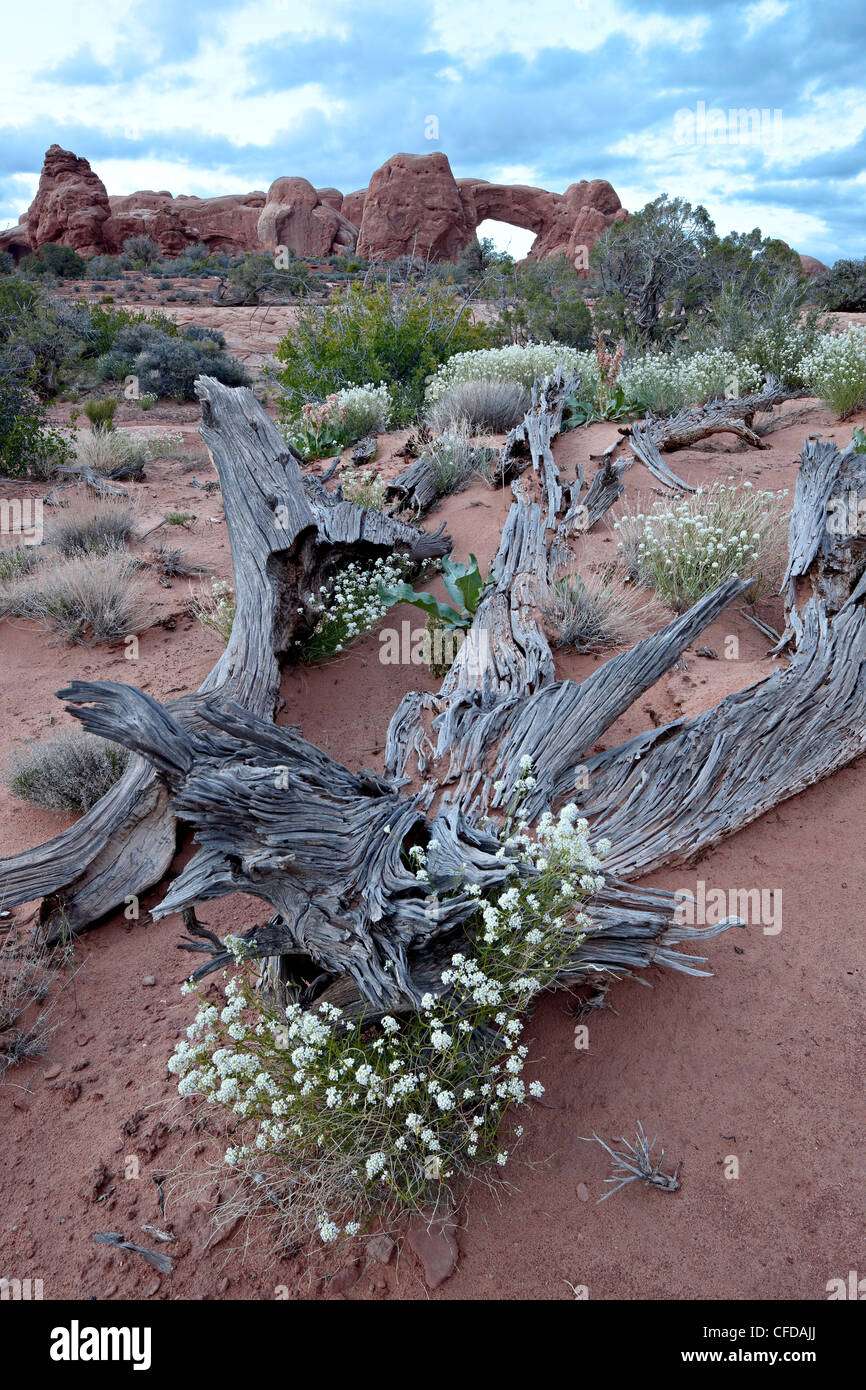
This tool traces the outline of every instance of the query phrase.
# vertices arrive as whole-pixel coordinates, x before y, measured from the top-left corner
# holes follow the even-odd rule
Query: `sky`
[[[866,7],[861,0],[758,0],[754,3],[695,3],[691,0],[380,0],[181,0],[40,0],[37,34],[27,6],[7,7],[3,25],[7,54],[0,94],[0,228],[15,223],[34,195],[45,150],[55,142],[89,160],[111,194],[150,188],[204,196],[266,188],[277,176],[295,175],[348,192],[365,186],[374,170],[397,151],[445,151],[456,176],[532,184],[558,191],[583,178],[607,178],[632,212],[662,192],[705,205],[721,233],[760,229],[825,262],[866,255]],[[514,228],[481,224],[501,246],[524,255],[532,236]]]

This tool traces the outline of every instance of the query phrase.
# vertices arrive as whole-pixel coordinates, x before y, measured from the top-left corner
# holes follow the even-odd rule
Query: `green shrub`
[[[0,349],[0,474],[13,477],[29,475],[44,477],[53,464],[65,461],[70,455],[70,446],[60,434],[47,425],[47,409],[30,386],[28,377],[16,375],[18,364],[10,350]]]
[[[826,309],[835,311],[866,312],[866,256],[861,260],[839,260],[829,269],[821,273],[812,280],[810,289],[813,300]]]
[[[563,254],[537,262],[525,261],[519,263],[499,261],[488,275],[485,290],[487,297],[498,303],[500,324],[513,341],[521,343],[544,341],[560,342],[580,349],[589,347],[592,339],[592,317],[585,299],[586,286]]]
[[[123,252],[137,265],[149,267],[159,260],[161,255],[158,243],[152,238],[146,235],[136,235],[126,239],[123,244]]]
[[[382,382],[390,387],[397,422],[410,420],[422,402],[426,377],[452,354],[487,345],[496,339],[496,331],[485,324],[471,322],[469,308],[442,285],[411,285],[397,291],[384,284],[369,288],[354,284],[324,307],[302,307],[295,325],[280,343],[276,355],[283,366],[276,376],[284,394],[283,409],[286,418],[295,418],[307,401],[320,399],[347,386]]]
[[[473,433],[505,433],[522,421],[530,404],[530,391],[521,382],[478,378],[455,382],[444,390],[427,408],[426,419],[429,428],[435,433],[441,433],[464,420]]]
[[[216,633],[224,644],[228,643],[236,614],[236,599],[231,586],[225,581],[214,579],[209,588],[203,589],[189,601],[189,611],[204,627]]]
[[[102,426],[108,430],[112,429],[115,415],[119,402],[116,397],[105,397],[87,401],[84,406],[84,412],[92,426]]]
[[[195,400],[194,382],[201,375],[211,376],[231,387],[249,385],[250,377],[245,367],[237,360],[218,349],[211,349],[208,344],[198,344],[179,337],[174,339],[156,339],[135,358],[134,370],[142,388],[161,397],[171,397],[178,401]]]
[[[83,814],[106,794],[121,776],[128,762],[129,750],[83,731],[70,730],[42,740],[33,741],[23,750],[16,753],[4,774],[4,781],[15,796],[47,809]]]
[[[88,278],[95,281],[104,281],[122,279],[124,267],[118,258],[108,255],[97,255],[87,260],[86,273]],[[105,287],[95,284],[94,289]]]
[[[11,254],[3,250],[0,254],[0,275],[11,275],[15,269],[15,261]]]
[[[136,513],[134,506],[124,499],[111,497],[94,498],[79,495],[68,504],[53,511],[46,529],[46,540],[66,559],[88,554],[103,554],[122,549],[135,533]]]
[[[53,243],[44,243],[35,256],[26,256],[22,262],[22,269],[27,274],[49,274],[66,279],[79,279],[85,276],[86,262],[74,248]]]

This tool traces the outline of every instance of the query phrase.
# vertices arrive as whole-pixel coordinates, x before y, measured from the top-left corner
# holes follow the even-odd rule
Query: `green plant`
[[[36,575],[10,586],[0,597],[0,615],[8,614],[36,620],[73,643],[107,642],[139,632],[150,621],[151,611],[137,577],[138,565],[127,554],[115,553],[69,559],[54,567],[41,569]]]
[[[474,554],[470,554],[469,564],[458,563],[447,557],[442,560],[443,581],[447,592],[458,607],[443,603],[428,592],[416,592],[405,582],[388,587],[384,582],[379,589],[380,599],[389,606],[401,602],[410,603],[441,622],[448,628],[468,628],[487,588],[492,581],[482,577]]]
[[[0,348],[0,475],[16,477],[28,474],[39,477],[46,476],[53,464],[65,461],[70,455],[70,445],[58,432],[47,425],[47,406],[41,402],[33,389],[28,374],[17,375],[22,367],[21,361],[11,349]]]
[[[745,597],[752,602],[779,579],[785,520],[781,504],[788,490],[777,493],[757,491],[747,481],[741,488],[731,483],[713,484],[709,489],[696,491],[675,504],[656,500],[650,512],[624,511],[613,526],[619,533],[619,545],[634,581],[655,590],[679,613],[730,577],[755,578]]]
[[[866,428],[861,426],[853,428],[852,436],[852,440],[854,447],[854,451],[858,453],[866,453]]]
[[[27,576],[42,561],[42,555],[37,547],[21,545],[16,545],[10,548],[0,549],[0,586],[5,586]]]
[[[196,520],[195,514],[183,511],[170,511],[165,514],[163,519],[166,524],[173,526],[177,526],[188,530]]]
[[[126,767],[129,755],[125,748],[80,730],[68,730],[49,738],[31,742],[16,753],[4,774],[4,781],[15,796],[46,808],[80,814],[89,810],[119,779]]]
[[[452,955],[435,992],[424,995],[419,1011],[405,1017],[352,1021],[328,1003],[306,1012],[295,1003],[280,1012],[258,990],[244,959],[245,944],[234,936],[228,943],[240,965],[228,983],[224,1008],[199,997],[198,1014],[169,1062],[181,1095],[225,1107],[232,1117],[234,1138],[224,1158],[241,1176],[267,1175],[250,1186],[254,1203],[263,1186],[283,1217],[282,1239],[300,1237],[313,1229],[325,1243],[359,1232],[365,1223],[423,1209],[432,1201],[453,1208],[462,1180],[477,1170],[498,1178],[523,1130],[518,1123],[506,1140],[501,1130],[508,1111],[544,1094],[542,1082],[523,1080],[529,1049],[520,1041],[532,997],[555,986],[593,925],[582,909],[583,900],[604,883],[599,872],[607,841],[590,848],[587,824],[572,805],[540,818],[534,838],[520,817],[521,799],[534,783],[526,757],[501,834],[500,855],[510,870],[511,884],[484,894],[473,881],[453,887],[477,898],[478,914],[468,925],[468,946]],[[435,842],[406,851],[406,859],[437,904],[430,876],[437,849]]]
[[[86,263],[74,248],[54,243],[43,243],[35,257],[26,257],[21,268],[32,274],[52,274],[65,279],[77,279],[85,277]]]
[[[866,311],[866,257],[860,260],[846,259],[836,261],[832,267],[822,272],[812,281],[811,292],[813,299],[819,304],[829,310],[837,311],[860,312]]]
[[[537,261],[526,260],[516,263],[509,258],[499,258],[484,270],[484,295],[495,303],[501,327],[514,342],[555,341],[580,349],[589,347],[592,334],[591,312],[584,298],[586,286],[564,254]]]
[[[84,412],[93,427],[99,426],[111,431],[119,400],[115,397],[104,397],[100,399],[88,400],[84,406]]]
[[[461,489],[496,456],[496,451],[473,445],[468,421],[457,419],[447,426],[445,430],[425,446],[422,454],[430,469],[439,495],[443,496]]]
[[[234,592],[230,585],[225,581],[213,579],[209,589],[202,590],[191,598],[189,605],[190,612],[203,626],[213,631],[226,645],[229,641],[236,613],[236,600]]]
[[[353,284],[323,307],[302,307],[289,334],[279,344],[276,356],[283,367],[274,375],[282,390],[284,418],[295,419],[305,403],[356,384],[383,383],[390,387],[397,424],[410,419],[422,402],[426,377],[452,354],[486,344],[495,338],[495,329],[472,321],[468,306],[444,286],[412,284],[395,289],[385,284],[369,287]]]
[[[135,358],[134,371],[143,387],[150,393],[179,400],[196,400],[194,385],[198,376],[211,376],[229,386],[249,385],[250,377],[245,367],[234,358],[207,343],[196,343],[184,338],[157,338]]]
[[[144,235],[138,235],[127,238],[123,244],[123,251],[133,262],[149,268],[160,259],[160,249],[158,243],[151,237]]]

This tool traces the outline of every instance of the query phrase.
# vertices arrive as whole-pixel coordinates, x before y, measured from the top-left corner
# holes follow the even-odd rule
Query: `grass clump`
[[[538,602],[555,648],[571,647],[580,652],[588,652],[614,648],[628,648],[650,632],[649,620],[655,608],[662,612],[660,605],[648,603],[621,581],[606,567],[604,572],[591,572],[585,578],[575,573],[561,574],[539,588]]]
[[[587,828],[573,805],[540,819],[534,838],[519,817],[519,800],[534,784],[527,758],[501,836],[501,855],[509,882],[485,896],[471,880],[459,887],[477,899],[478,912],[469,924],[469,945],[453,955],[434,992],[424,995],[419,1011],[402,1018],[387,1015],[375,1024],[348,1020],[331,1004],[306,1012],[293,1002],[284,1013],[267,1004],[243,962],[243,942],[231,938],[242,965],[227,985],[225,1008],[201,1000],[197,1017],[169,1063],[183,1096],[197,1096],[228,1111],[234,1140],[224,1156],[228,1164],[249,1179],[250,1203],[283,1195],[284,1238],[316,1232],[325,1244],[355,1234],[372,1221],[455,1201],[461,1182],[479,1170],[497,1181],[523,1131],[518,1123],[507,1138],[502,1132],[504,1117],[545,1092],[541,1081],[523,1079],[529,1050],[521,1040],[532,997],[556,985],[592,926],[581,903],[604,882],[598,872],[607,842],[590,847]],[[437,846],[396,851],[438,904],[431,879]]]
[[[105,397],[100,399],[88,400],[84,406],[84,412],[93,427],[100,426],[110,431],[113,427],[114,418],[119,403],[117,397]]]
[[[61,732],[52,737],[33,741],[15,754],[3,777],[5,784],[16,797],[49,809],[79,814],[88,811],[120,778],[128,762],[129,750],[81,730],[76,729]]]
[[[0,549],[0,587],[10,585],[27,576],[41,563],[42,555],[37,548],[25,546],[14,546],[7,549]]]
[[[132,504],[121,498],[90,498],[80,496],[59,510],[51,519],[47,528],[47,540],[65,559],[88,554],[104,554],[122,549],[134,535],[136,522],[136,510]]]
[[[751,603],[773,586],[781,574],[785,519],[781,503],[788,490],[777,493],[755,490],[748,481],[741,488],[730,482],[699,489],[674,505],[658,500],[649,513],[625,511],[613,525],[630,573],[635,582],[653,589],[679,613],[729,578],[755,578],[745,597]]]
[[[37,620],[72,643],[109,642],[141,631],[150,622],[151,612],[139,580],[137,563],[127,554],[110,553],[69,559],[56,566],[41,570],[39,574],[9,587],[0,599],[0,615],[10,615]]]
[[[426,421],[430,431],[439,435],[465,422],[473,434],[506,433],[523,419],[530,404],[530,391],[518,381],[479,378],[453,382],[427,408]]]
[[[134,468],[151,459],[150,444],[145,437],[96,425],[91,431],[80,434],[75,441],[75,462],[84,467],[92,468],[96,473],[107,476],[121,469]]]

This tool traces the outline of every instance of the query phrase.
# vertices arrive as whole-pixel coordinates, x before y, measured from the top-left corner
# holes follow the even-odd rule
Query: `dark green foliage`
[[[814,302],[829,310],[855,312],[866,312],[866,258],[859,260],[838,260],[833,266],[819,275],[811,282],[810,293]]]
[[[384,383],[390,386],[395,405],[395,423],[409,420],[422,404],[426,377],[454,353],[495,345],[499,333],[488,325],[472,322],[470,308],[444,286],[436,284],[408,285],[395,292],[387,283],[370,288],[354,284],[324,307],[301,307],[294,327],[279,345],[276,356],[283,365],[275,377],[284,390],[283,406],[286,417],[294,418],[306,402],[322,398],[347,386]]]
[[[52,275],[66,279],[76,279],[84,277],[86,270],[86,262],[74,248],[53,243],[46,243],[39,248],[38,254],[25,257],[21,263],[22,273],[29,275]]]
[[[123,246],[123,251],[134,263],[148,267],[160,260],[160,250],[157,242],[151,237],[144,235],[139,235],[125,239]]]
[[[227,303],[254,305],[260,303],[267,297],[283,298],[306,297],[313,285],[309,267],[305,261],[292,257],[285,268],[277,268],[272,259],[264,255],[248,255],[232,266],[227,275],[225,297]]]
[[[134,367],[142,391],[179,400],[195,400],[194,382],[199,375],[212,376],[229,386],[249,385],[250,378],[242,364],[227,354],[207,343],[199,344],[182,337],[156,339],[136,357]]]

